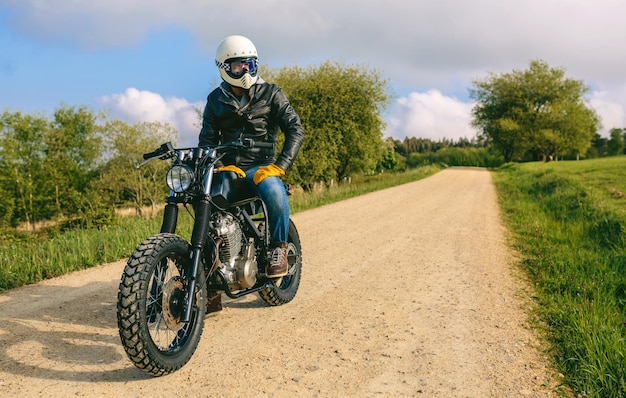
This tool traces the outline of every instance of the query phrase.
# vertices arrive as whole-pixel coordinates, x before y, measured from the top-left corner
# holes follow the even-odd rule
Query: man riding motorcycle
[[[225,37],[218,47],[215,60],[223,82],[208,95],[203,115],[202,128],[199,137],[199,146],[213,146],[238,140],[252,142],[253,151],[235,153],[222,159],[221,171],[233,171],[243,178],[249,180],[267,206],[272,253],[270,262],[266,271],[268,277],[277,278],[287,275],[287,241],[290,212],[285,188],[280,178],[291,168],[304,139],[304,131],[299,117],[280,88],[276,85],[265,82],[258,74],[258,55],[255,45],[247,37],[236,35]],[[222,296],[218,295],[209,302],[208,312],[220,311]],[[277,152],[276,141],[279,128],[286,136],[280,153]]]

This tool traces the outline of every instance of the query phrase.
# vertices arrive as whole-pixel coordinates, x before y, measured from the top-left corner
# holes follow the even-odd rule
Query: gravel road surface
[[[224,301],[224,311],[207,319],[201,343],[192,360],[177,373],[156,379],[145,375],[131,364],[120,345],[116,321],[116,293],[124,261],[109,264],[0,294],[0,396],[5,397],[338,397],[551,397],[558,382],[540,350],[537,335],[528,323],[529,290],[514,265],[514,257],[507,247],[490,172],[482,169],[450,168],[426,179],[293,215],[303,246],[303,279],[297,296],[290,304],[270,308],[256,295]]]

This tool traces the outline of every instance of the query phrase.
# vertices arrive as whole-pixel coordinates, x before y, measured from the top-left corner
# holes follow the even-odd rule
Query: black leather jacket
[[[209,94],[203,115],[203,121],[199,139],[199,146],[212,146],[240,139],[251,139],[256,143],[261,143],[249,153],[243,151],[237,154],[233,154],[222,159],[224,165],[234,164],[244,169],[251,166],[260,164],[264,165],[274,163],[286,172],[291,168],[304,138],[304,132],[300,119],[279,87],[268,83],[259,78],[256,84],[248,90],[248,101],[242,104],[233,94],[228,85],[224,82]],[[276,139],[279,128],[285,135],[285,140],[280,155],[276,159]]]

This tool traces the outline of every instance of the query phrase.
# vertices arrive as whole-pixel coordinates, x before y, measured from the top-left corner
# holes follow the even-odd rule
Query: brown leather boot
[[[273,252],[272,250],[270,265],[269,263],[267,270],[267,274],[268,278],[276,278],[281,277],[287,275],[288,271],[288,265],[287,252],[288,244],[285,242],[279,242],[272,246],[274,246]]]
[[[209,296],[207,302],[206,310],[206,314],[208,314],[218,312],[222,310],[221,298],[221,294],[217,293],[214,297]]]

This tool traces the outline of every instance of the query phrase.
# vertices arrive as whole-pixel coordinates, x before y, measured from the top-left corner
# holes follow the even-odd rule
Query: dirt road
[[[234,301],[226,299],[223,312],[207,318],[204,335],[192,360],[180,372],[160,378],[148,378],[129,362],[119,342],[115,314],[117,287],[124,262],[115,263],[0,294],[0,397],[176,397],[181,396],[212,397],[550,397],[557,382],[536,349],[538,342],[525,313],[527,293],[515,273],[500,222],[491,176],[486,170],[450,168],[427,179],[294,215],[303,246],[303,280],[296,299],[286,306],[269,308],[255,295]]]

